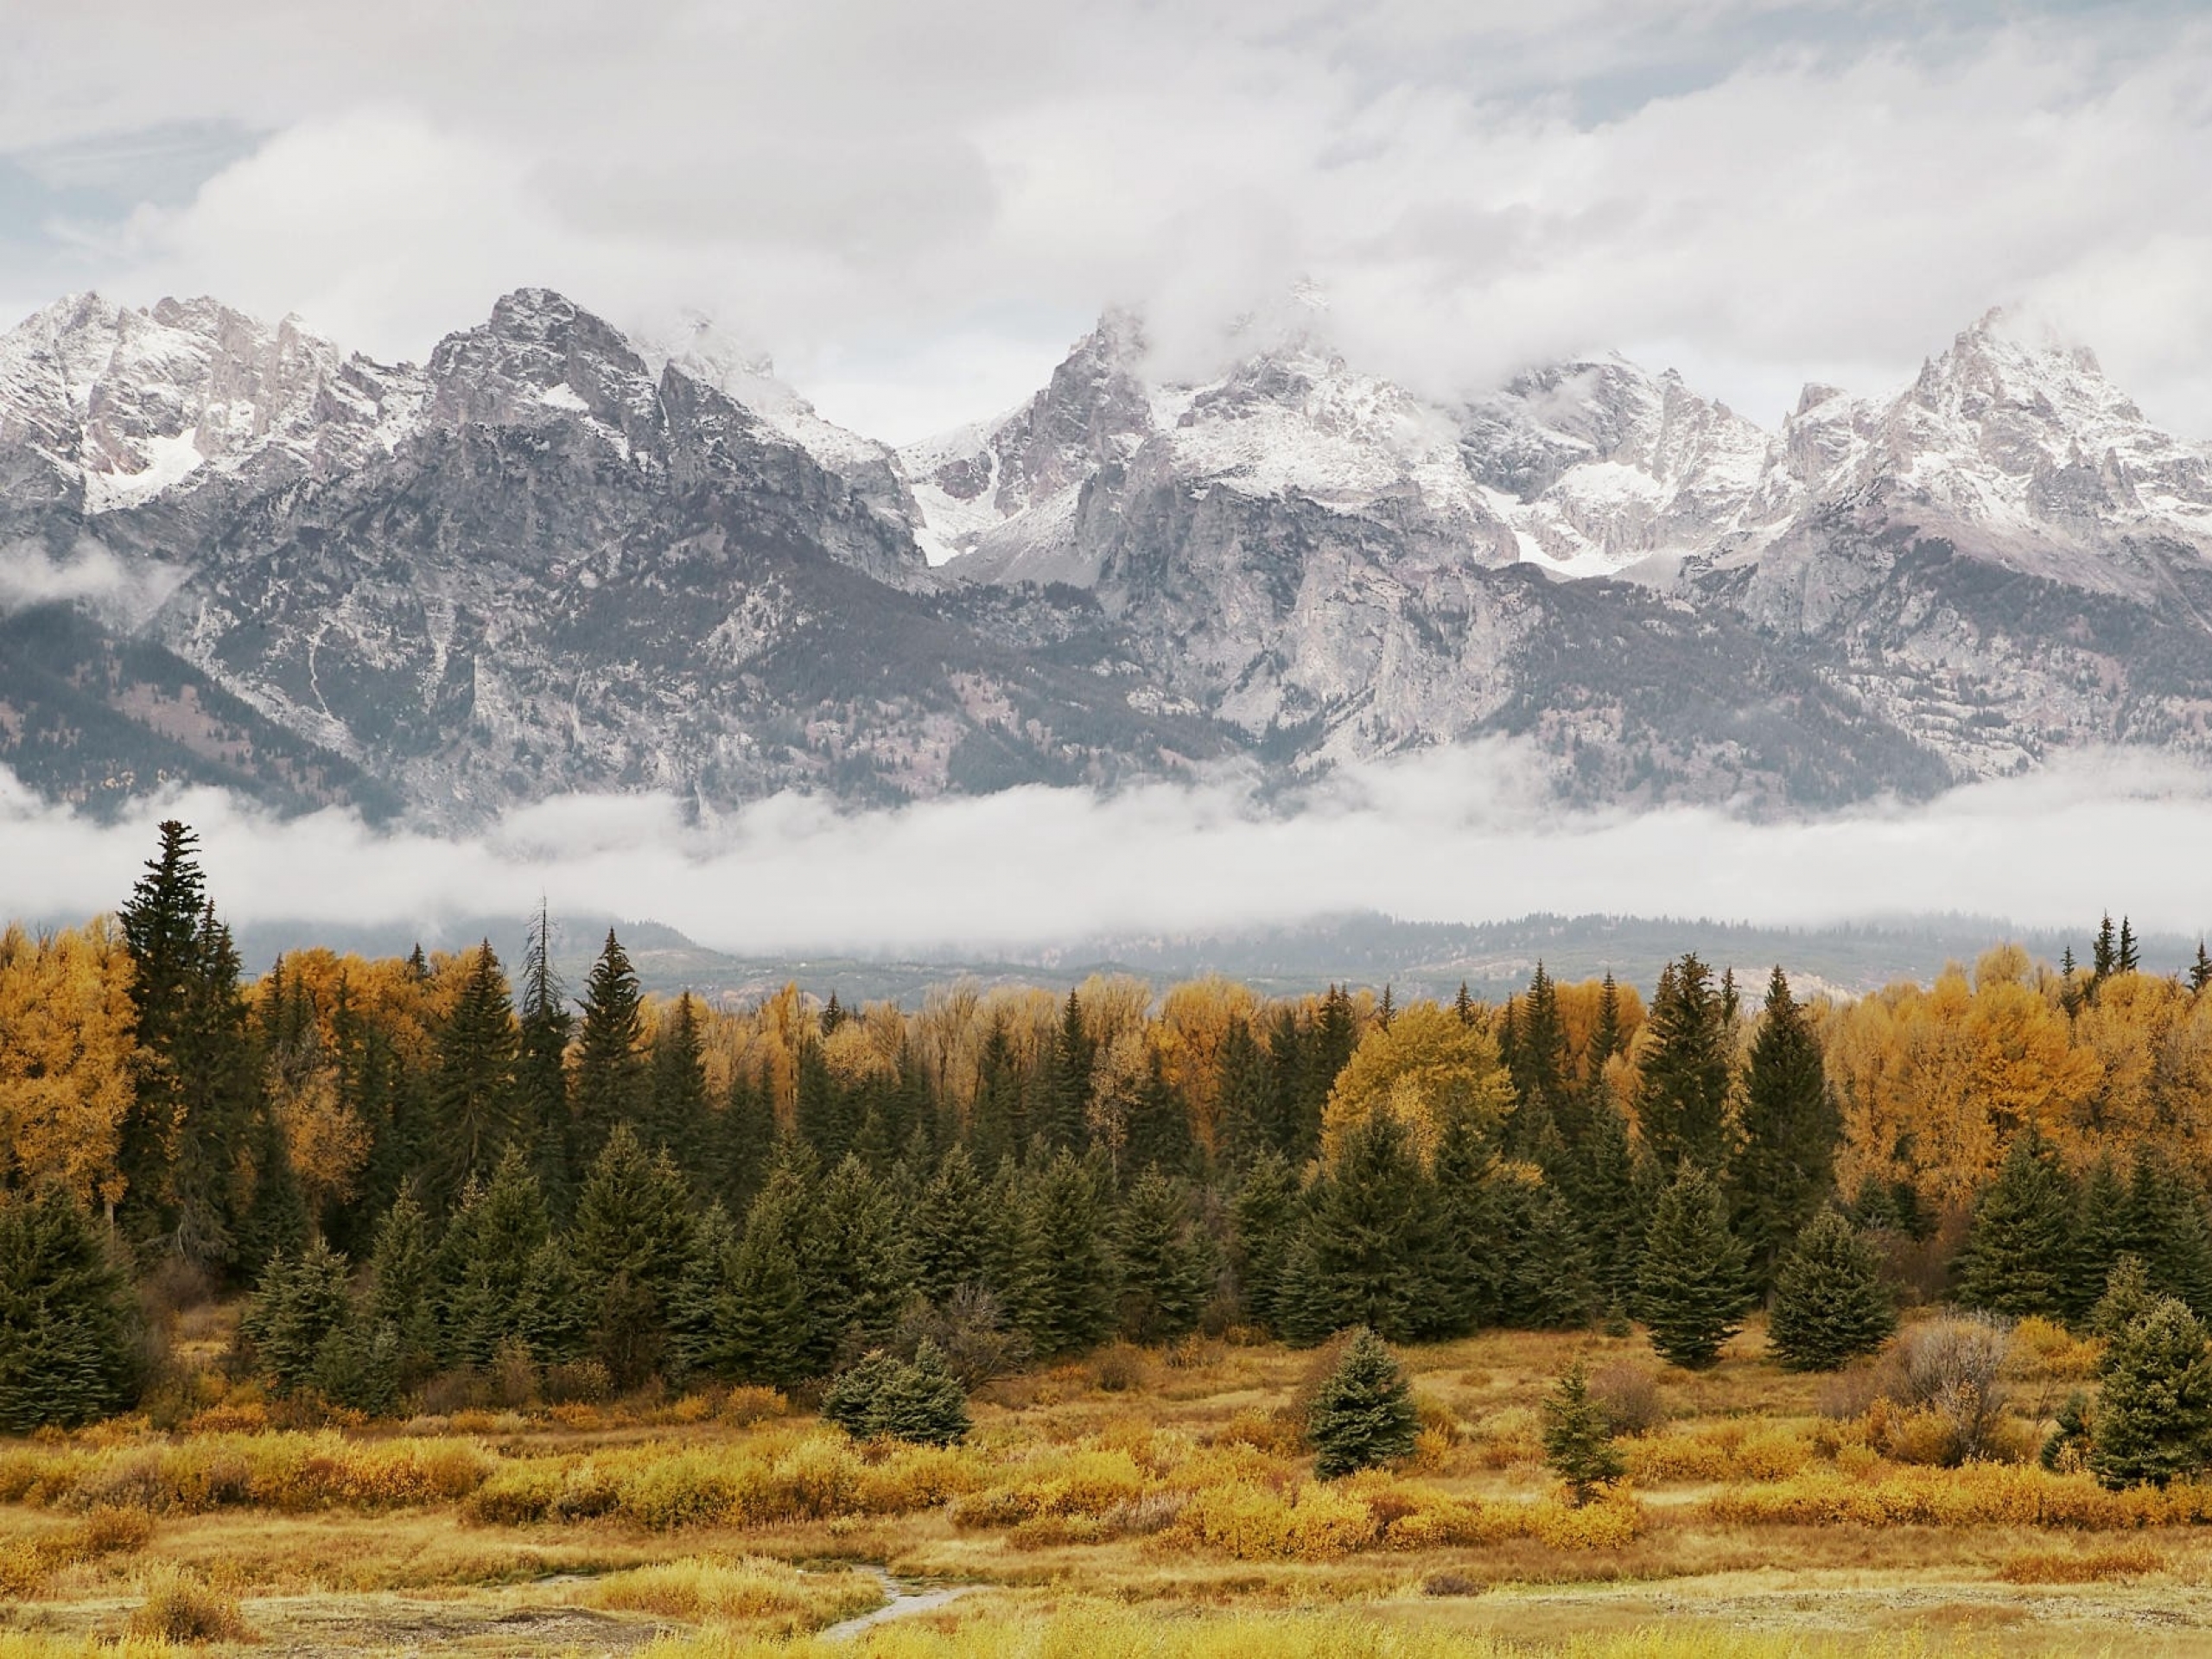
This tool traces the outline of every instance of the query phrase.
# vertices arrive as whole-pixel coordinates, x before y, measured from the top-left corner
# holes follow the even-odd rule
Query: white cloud
[[[188,8],[132,0],[103,9],[41,8],[0,73],[0,150],[176,122],[271,133],[188,203],[81,232],[87,276],[131,297],[200,289],[313,320],[364,347],[419,356],[441,331],[476,321],[501,289],[548,282],[618,317],[682,303],[719,314],[844,419],[889,433],[984,414],[1018,362],[1040,378],[1058,344],[1037,320],[1085,317],[1107,302],[1153,302],[1168,334],[1205,327],[1309,274],[1331,286],[1337,324],[1357,353],[1434,389],[1486,381],[1533,357],[1611,346],[1663,357],[1763,419],[1806,372],[1881,391],[1993,302],[2042,302],[2094,345],[2156,417],[2212,434],[2212,29],[2157,4],[2005,10],[1881,3],[1421,4],[1170,7],[1097,0],[917,8],[840,0],[808,7],[592,0],[561,6],[394,4],[338,13],[244,0]],[[978,386],[968,355],[1009,364]]]
[[[101,826],[37,803],[0,772],[0,914],[73,915],[112,907],[128,892],[160,816],[180,815],[200,830],[212,893],[236,921],[394,925],[530,912],[543,892],[556,912],[652,917],[721,949],[751,953],[976,951],[1130,932],[1271,925],[1363,908],[1416,920],[1471,922],[1548,912],[1679,915],[1797,925],[1939,912],[2004,916],[2023,925],[2084,927],[2107,908],[2147,929],[2194,935],[2212,925],[2212,868],[2201,856],[2212,775],[2139,754],[2083,755],[2031,777],[1967,786],[1923,805],[1878,804],[1826,817],[1758,823],[1708,807],[1648,812],[1561,812],[1535,781],[1534,757],[1510,742],[1492,742],[1347,770],[1315,789],[1295,814],[1264,811],[1239,787],[1153,785],[1112,794],[1034,788],[878,812],[843,812],[816,798],[781,796],[702,825],[661,797],[573,798],[526,808],[481,838],[456,842],[375,831],[336,811],[282,822],[213,791],[188,792]],[[2082,849],[2125,849],[2125,857],[2082,857]]]
[[[169,568],[142,563],[126,563],[98,541],[84,537],[63,558],[56,559],[46,547],[31,542],[0,548],[0,616],[41,604],[74,601],[125,625],[148,615],[178,586],[182,574]]]

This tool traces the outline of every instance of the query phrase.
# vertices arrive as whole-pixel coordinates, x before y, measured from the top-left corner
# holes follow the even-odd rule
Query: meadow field
[[[2094,1370],[2094,1344],[2031,1319],[2007,1334],[2000,1406],[1979,1427],[1975,1458],[1952,1468],[1941,1408],[1899,1409],[1866,1371],[1809,1377],[1776,1368],[1756,1320],[1702,1373],[1658,1364],[1642,1335],[1500,1333],[1401,1351],[1424,1425],[1409,1462],[1325,1483],[1314,1478],[1300,1416],[1327,1354],[1194,1337],[1160,1349],[1122,1345],[988,1385],[964,1445],[860,1444],[774,1391],[733,1387],[594,1404],[481,1403],[373,1427],[265,1398],[219,1366],[234,1308],[188,1312],[176,1344],[190,1387],[159,1412],[0,1445],[0,1658],[87,1651],[372,1652],[1133,1656],[1571,1654],[1577,1655],[2212,1653],[2212,1488],[2110,1490],[2035,1460],[2059,1402]],[[1578,1357],[1622,1427],[1626,1478],[1577,1508],[1544,1465],[1540,1402]],[[898,1616],[856,1631],[847,1622],[887,1607]]]

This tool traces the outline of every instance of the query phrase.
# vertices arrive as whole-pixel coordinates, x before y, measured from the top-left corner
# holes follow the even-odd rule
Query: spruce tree
[[[497,955],[486,940],[456,970],[463,976],[452,1013],[439,1033],[432,1102],[436,1124],[432,1192],[446,1200],[491,1171],[505,1153],[521,1141],[515,1076],[519,1041],[509,988]]]
[[[1347,1131],[1336,1160],[1313,1190],[1294,1274],[1298,1302],[1283,1312],[1294,1339],[1315,1340],[1338,1330],[1363,1325],[1395,1341],[1422,1340],[1451,1329],[1458,1316],[1447,1290],[1448,1244],[1433,1184],[1414,1154],[1407,1128],[1392,1112],[1379,1109]]]
[[[2107,911],[2103,915],[2099,931],[2093,945],[2092,967],[2093,990],[2095,982],[2101,982],[2118,970],[2120,953],[2112,918]]]
[[[1516,1102],[1504,1128],[1504,1152],[1512,1158],[1534,1161],[1548,1129],[1555,1130],[1569,1146],[1579,1141],[1579,1126],[1571,1108],[1567,1082],[1569,1058],[1567,1035],[1554,984],[1540,959],[1536,965],[1528,990],[1517,1001],[1510,1074]]]
[[[1956,1295],[1964,1306],[2013,1317],[2033,1314],[2063,1319],[2072,1308],[2078,1276],[2075,1268],[2074,1193],[2054,1152],[2032,1126],[2015,1137],[1995,1182],[1980,1195],[1967,1237],[1956,1268]]]
[[[2202,994],[2212,982],[2212,955],[2208,955],[2205,942],[2201,938],[2195,957],[2187,971],[2187,982],[2192,993]]]
[[[1721,1344],[1740,1327],[1740,1318],[1749,1305],[1744,1248],[1728,1230],[1726,1203],[1715,1181],[1694,1163],[1687,1163],[1658,1201],[1640,1263],[1637,1310],[1648,1326],[1655,1350],[1669,1363],[1694,1370],[1713,1365]]]
[[[567,1006],[566,991],[553,965],[550,913],[542,903],[527,944],[520,978],[518,1050],[515,1074],[514,1116],[517,1130],[552,1215],[562,1220],[572,1214],[575,1197],[573,1128],[569,1103],[565,1058],[575,1021]]]
[[[1003,1019],[994,1019],[978,1055],[976,1088],[970,1109],[971,1139],[978,1158],[988,1165],[1009,1155],[1020,1160],[1027,1152],[1029,1124],[1027,1095],[1019,1056]]]
[[[581,1192],[572,1246],[573,1257],[594,1313],[594,1349],[621,1387],[645,1381],[659,1360],[676,1292],[690,1259],[691,1224],[688,1189],[682,1175],[664,1153],[650,1158],[626,1122],[617,1126],[591,1166]]]
[[[1325,1479],[1403,1459],[1414,1452],[1419,1420],[1402,1369],[1378,1335],[1363,1327],[1352,1332],[1334,1370],[1316,1393],[1307,1428],[1317,1452],[1316,1473]]]
[[[1118,1280],[1116,1266],[1108,1244],[1111,1221],[1104,1197],[1103,1171],[1062,1151],[1037,1173],[1021,1205],[1014,1302],[1022,1328],[1039,1357],[1052,1357],[1085,1351],[1104,1339],[1114,1328]]]
[[[197,837],[183,823],[171,818],[158,825],[159,848],[118,914],[120,930],[134,965],[130,988],[142,1061],[137,1071],[135,1096],[121,1126],[117,1168],[126,1186],[118,1217],[129,1236],[145,1241],[167,1231],[170,1218],[168,1161],[168,1136],[179,1114],[176,1049],[184,1034],[194,987],[201,969],[198,944],[206,883],[196,858]]]
[[[1154,1165],[1132,1184],[1121,1205],[1117,1251],[1121,1272],[1119,1320],[1122,1335],[1133,1343],[1148,1345],[1165,1342],[1196,1329],[1206,1289],[1198,1250],[1192,1237],[1185,1195]]]
[[[326,1402],[376,1418],[397,1415],[402,1402],[403,1390],[400,1337],[393,1326],[354,1315],[340,1322],[327,1333],[317,1347],[308,1385]]]
[[[1749,1253],[1753,1290],[1762,1295],[1771,1287],[1781,1256],[1816,1212],[1830,1190],[1834,1143],[1840,1132],[1840,1119],[1827,1086],[1820,1046],[1779,965],[1772,971],[1762,1021],[1751,1048],[1745,1076],[1739,1144],[1729,1168],[1730,1198],[1735,1229]]]
[[[2090,1333],[2109,1343],[2149,1309],[2157,1298],[2140,1258],[2123,1254],[2113,1266],[2102,1294],[2093,1306],[2086,1324]]]
[[[2134,973],[2139,970],[2139,954],[2137,942],[2128,918],[2123,916],[2114,961],[2115,970],[2120,973]]]
[[[1061,1019],[1046,1049],[1040,1085],[1037,1128],[1050,1147],[1080,1152],[1089,1141],[1087,1115],[1096,1046],[1086,1030],[1078,995],[1071,989],[1063,1008]]]
[[[0,1192],[0,1433],[21,1436],[43,1427],[73,1427],[121,1410],[131,1402],[138,1382],[137,1310],[125,1274],[99,1226],[66,1188],[53,1184],[35,1192]]]
[[[1578,1507],[1588,1502],[1597,1488],[1618,1479],[1624,1471],[1624,1462],[1613,1440],[1611,1427],[1603,1407],[1590,1396],[1586,1364],[1578,1358],[1542,1402],[1543,1440],[1548,1465],[1567,1485],[1571,1503]]]
[[[1643,1052],[1638,1116],[1645,1145],[1668,1170],[1687,1161],[1713,1172],[1722,1167],[1730,1076],[1730,1044],[1722,1000],[1711,985],[1709,968],[1694,954],[1686,954],[1662,972],[1649,1020],[1649,1044]]]
[[[2131,1252],[2134,1241],[2128,1181],[2121,1175],[2108,1151],[2101,1155],[2078,1185],[2073,1259],[2075,1274],[2067,1300],[2069,1317],[2094,1305],[2119,1261]]]
[[[390,1326],[394,1336],[396,1376],[401,1387],[423,1379],[436,1369],[440,1348],[436,1313],[437,1298],[436,1258],[430,1242],[427,1216],[411,1193],[403,1193],[388,1211],[377,1231],[369,1262],[369,1284],[362,1312],[370,1328]]]
[[[970,1426],[964,1393],[935,1343],[925,1338],[918,1344],[913,1361],[902,1360],[880,1350],[872,1351],[834,1382],[823,1398],[822,1414],[858,1440],[884,1437],[919,1444],[951,1445],[964,1438]]]
[[[257,1360],[280,1396],[313,1388],[320,1350],[326,1338],[346,1321],[351,1311],[346,1260],[317,1240],[297,1257],[280,1254],[270,1262],[240,1321],[240,1334],[251,1342]]]
[[[1244,1319],[1262,1329],[1281,1333],[1281,1287],[1288,1254],[1295,1240],[1302,1205],[1301,1188],[1296,1173],[1281,1153],[1269,1147],[1252,1160],[1231,1204],[1234,1245],[1232,1254]]]
[[[1840,1211],[1828,1207],[1808,1224],[1783,1258],[1777,1275],[1769,1328],[1769,1345],[1785,1369],[1802,1371],[1832,1370],[1881,1346],[1896,1330],[1896,1313],[1874,1251]]]
[[[1271,1065],[1266,1052],[1253,1034],[1249,1022],[1242,1017],[1231,1019],[1216,1061],[1216,1090],[1223,1165],[1239,1173],[1248,1169],[1255,1160],[1277,1149],[1272,1119],[1274,1093]]]
[[[2153,1291],[2177,1298],[2202,1317],[2212,1316],[2212,1231],[2208,1231],[2203,1198],[2194,1179],[2147,1145],[2139,1145],[2133,1161],[2122,1215],[2124,1249],[2141,1258]]]
[[[2163,1487],[2173,1479],[2191,1478],[2212,1465],[2212,1357],[2208,1357],[2206,1328],[2177,1298],[2158,1298],[2110,1340],[2099,1366],[2101,1385],[2088,1463],[2101,1482],[2112,1489],[2146,1484]]]
[[[513,1336],[520,1339],[537,1363],[547,1365],[567,1364],[585,1357],[592,1331],[587,1288],[563,1239],[550,1236],[531,1253],[526,1262],[513,1322]]]
[[[550,1224],[542,1192],[519,1148],[511,1147],[486,1182],[472,1184],[463,1193],[460,1207],[436,1253],[443,1356],[449,1363],[479,1367],[489,1364],[500,1343],[517,1333],[517,1317],[531,1259],[550,1236]]]
[[[848,1154],[826,1181],[815,1211],[816,1259],[824,1283],[816,1313],[842,1341],[864,1346],[875,1345],[887,1339],[916,1283],[913,1257],[904,1215],[892,1189],[855,1155]]]
[[[713,1188],[734,1213],[742,1213],[760,1188],[775,1150],[776,1124],[767,1078],[734,1067],[723,1109],[709,1127]]]
[[[1529,1165],[1500,1166],[1484,1183],[1480,1192],[1490,1217],[1490,1252],[1484,1262],[1491,1284],[1497,1323],[1517,1329],[1557,1329],[1586,1325],[1596,1309],[1597,1291],[1581,1232],[1559,1191]]]
[[[254,1111],[251,1138],[252,1151],[249,1197],[234,1225],[234,1257],[239,1270],[257,1276],[279,1252],[296,1255],[305,1248],[312,1231],[308,1207],[295,1170],[284,1128],[264,1103]]]
[[[695,1177],[708,1173],[705,1147],[708,1112],[702,1036],[696,1005],[688,990],[661,1013],[650,1046],[645,1136],[648,1145],[667,1148],[680,1166]]]
[[[942,1302],[962,1285],[981,1285],[987,1281],[990,1224],[986,1192],[965,1147],[957,1143],[945,1154],[921,1198],[913,1219],[914,1263],[918,1289],[933,1302]]]
[[[587,977],[572,1083],[572,1103],[580,1162],[588,1166],[619,1125],[636,1122],[646,1107],[649,1083],[644,1043],[641,987],[626,952],[611,927],[601,951]]]

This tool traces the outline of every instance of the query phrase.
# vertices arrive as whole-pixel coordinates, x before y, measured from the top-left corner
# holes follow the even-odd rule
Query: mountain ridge
[[[1530,368],[1494,391],[1440,404],[1357,367],[1304,322],[1246,342],[1207,380],[1159,378],[1138,316],[1111,312],[1010,415],[898,451],[842,429],[697,317],[638,340],[552,289],[518,289],[416,365],[374,364],[287,320],[270,327],[208,299],[130,308],[69,296],[0,337],[0,546],[54,564],[95,547],[154,598],[135,613],[81,598],[78,719],[48,718],[40,743],[86,747],[76,773],[32,765],[21,714],[0,693],[0,755],[84,800],[105,729],[135,718],[94,659],[155,650],[323,758],[264,781],[275,801],[396,799],[400,816],[460,828],[549,793],[671,789],[708,809],[793,787],[871,804],[1034,783],[1100,785],[1238,765],[1297,778],[1341,763],[1508,731],[1535,738],[1564,799],[1633,804],[1690,799],[1792,810],[2019,771],[2079,743],[2139,743],[2212,760],[2212,455],[2154,427],[2081,349],[2027,340],[1999,312],[1985,315],[1887,400],[1810,387],[1776,432],[1617,355]]]

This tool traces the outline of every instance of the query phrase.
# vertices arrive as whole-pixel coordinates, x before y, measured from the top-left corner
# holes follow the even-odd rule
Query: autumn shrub
[[[473,1493],[499,1465],[492,1452],[474,1440],[409,1438],[359,1442],[325,1431],[199,1437],[165,1444],[91,1447],[31,1446],[0,1454],[0,1499],[50,1507],[90,1508],[105,1504],[161,1512],[198,1513],[230,1507],[253,1506],[296,1513],[334,1507],[375,1510],[452,1502]]]
[[[2184,1484],[2109,1492],[2086,1475],[2054,1475],[2032,1466],[1984,1463],[1953,1469],[1888,1466],[1859,1474],[1815,1466],[1784,1482],[1727,1488],[1705,1500],[1700,1510],[1707,1518],[1726,1524],[1932,1526],[1953,1529],[1993,1526],[2113,1531],[2154,1526],[2201,1524],[2212,1518],[2212,1488]]]
[[[1112,1393],[1133,1392],[1143,1389],[1148,1376],[1148,1368],[1143,1351],[1129,1344],[1118,1341],[1102,1351],[1092,1362],[1091,1370],[1095,1386],[1102,1391]]]
[[[242,1643],[258,1641],[260,1634],[245,1621],[236,1598],[211,1587],[205,1580],[174,1566],[165,1566],[149,1574],[144,1583],[144,1599],[130,1616],[127,1631],[134,1637],[173,1643],[199,1644],[213,1642]]]
[[[1192,1493],[1173,1531],[1179,1541],[1213,1549],[1243,1560],[1328,1560],[1360,1549],[1375,1541],[1379,1529],[1370,1506],[1359,1498],[1317,1483],[1306,1484],[1288,1495],[1241,1481]]]
[[[746,1385],[731,1388],[722,1395],[715,1414],[720,1421],[733,1427],[745,1427],[787,1415],[790,1408],[786,1396],[777,1389],[760,1386]]]
[[[1657,1376],[1649,1368],[1622,1359],[1602,1365],[1590,1374],[1587,1387],[1590,1395],[1604,1412],[1613,1433],[1631,1438],[1649,1433],[1666,1420],[1668,1414]]]
[[[1787,1425],[1757,1421],[1732,1420],[1678,1430],[1629,1442],[1623,1449],[1630,1478],[1638,1484],[1783,1479],[1804,1468],[1816,1454],[1812,1442]]]
[[[2077,1337],[2059,1324],[2037,1315],[2022,1319],[2012,1329],[2005,1363],[2005,1375],[2017,1381],[2075,1382],[2094,1376],[2103,1344],[2094,1339]]]
[[[545,1367],[540,1378],[540,1392],[546,1403],[556,1408],[595,1408],[612,1399],[614,1389],[611,1374],[602,1362],[595,1358]],[[562,1418],[558,1410],[553,1414],[570,1427],[585,1427],[595,1426],[595,1418]]]

